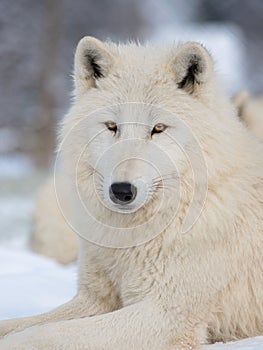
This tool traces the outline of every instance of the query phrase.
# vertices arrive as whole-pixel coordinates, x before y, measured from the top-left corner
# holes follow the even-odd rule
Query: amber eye
[[[117,124],[115,122],[111,121],[107,121],[105,124],[108,129],[109,130],[114,132],[115,134],[117,131]]]
[[[151,132],[151,137],[153,134],[160,133],[166,130],[167,126],[165,124],[159,123],[155,125]]]

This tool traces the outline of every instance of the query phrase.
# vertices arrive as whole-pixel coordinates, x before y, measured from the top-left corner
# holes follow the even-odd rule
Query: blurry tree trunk
[[[43,22],[44,26],[42,40],[40,44],[40,55],[39,98],[39,109],[40,115],[37,122],[36,129],[36,144],[33,156],[37,166],[44,168],[48,167],[51,163],[55,146],[56,134],[56,113],[58,105],[58,99],[54,81],[58,67],[59,47],[61,32],[61,15],[60,0],[46,0],[43,2],[44,6],[44,18]]]

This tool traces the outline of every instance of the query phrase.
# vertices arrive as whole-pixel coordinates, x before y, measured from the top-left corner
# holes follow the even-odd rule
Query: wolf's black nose
[[[110,186],[110,190],[109,191],[111,200],[115,203],[122,204],[126,203],[126,204],[131,202],[135,199],[137,192],[137,188],[133,185],[131,183],[123,182],[117,182],[119,183],[114,183]]]

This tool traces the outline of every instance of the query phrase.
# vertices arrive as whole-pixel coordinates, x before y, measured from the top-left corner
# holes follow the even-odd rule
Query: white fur
[[[263,273],[262,269],[263,247],[262,229],[263,209],[263,146],[240,122],[229,102],[220,91],[214,75],[212,61],[204,48],[195,43],[161,48],[126,45],[103,44],[92,38],[83,38],[79,45],[76,56],[76,94],[74,104],[65,120],[61,134],[62,156],[73,187],[78,166],[78,187],[88,208],[97,219],[125,229],[135,224],[144,224],[162,200],[162,206],[155,216],[154,225],[146,225],[142,234],[149,238],[153,230],[162,231],[159,235],[143,244],[123,249],[100,246],[81,238],[79,265],[79,291],[74,300],[49,313],[31,318],[5,321],[0,324],[1,334],[19,333],[5,337],[0,343],[0,350],[51,349],[92,349],[123,350],[140,349],[147,350],[174,349],[178,350],[197,349],[201,343],[230,340],[263,334]],[[147,186],[151,186],[151,179],[156,176],[152,168],[145,167],[131,158],[134,154],[157,165],[164,179],[164,202],[160,191],[146,198],[145,206],[129,213],[115,212],[107,198],[107,185],[97,195],[93,180],[99,184],[109,181],[109,169],[116,179],[132,181],[142,173]],[[185,217],[191,204],[193,186],[200,188],[207,179],[208,188],[199,218],[185,235],[181,233]],[[72,219],[80,233],[97,240],[97,233],[102,240],[107,235],[106,243],[109,247],[115,231],[104,226],[96,226],[93,221],[84,229],[80,223],[83,217],[76,216]],[[202,68],[193,86],[188,84],[179,89],[177,85],[185,73],[186,62],[195,53],[202,59]],[[82,58],[95,52],[106,77],[95,80]],[[115,148],[116,139],[102,123],[111,118],[120,123],[133,123],[133,127],[124,126],[119,136],[124,143]],[[173,168],[168,161],[163,168],[160,154],[153,160],[152,151],[156,146],[176,164],[177,176],[165,180],[165,174]],[[160,134],[150,138],[151,127],[159,121],[170,125],[166,134]],[[127,163],[114,174],[113,168],[119,155],[127,156]],[[199,168],[195,156],[201,149],[207,169]],[[144,141],[144,147],[130,149],[135,137]],[[189,164],[183,151],[188,152],[194,162],[195,178]],[[163,225],[176,209],[173,221],[162,230]],[[129,246],[131,242],[128,233],[120,244]],[[198,151],[188,130],[194,135],[199,145]],[[101,164],[97,164],[98,159],[106,153],[107,157]],[[89,142],[93,136],[101,133],[96,142]],[[103,176],[103,182],[96,171],[92,177],[94,166]],[[180,178],[180,199],[178,205],[177,190]],[[78,206],[72,196],[72,210]],[[161,112],[152,115],[152,110]],[[100,227],[100,232],[92,231]],[[114,151],[107,153],[112,146]],[[145,126],[138,126],[141,121]]]
[[[78,253],[78,244],[76,234],[68,224],[64,215],[67,216],[68,209],[65,206],[69,207],[68,198],[69,186],[64,177],[61,175],[56,180],[60,182],[60,186],[63,187],[63,191],[59,192],[63,195],[64,200],[64,212],[61,211],[56,196],[56,192],[54,184],[54,177],[52,176],[42,185],[37,195],[33,216],[33,232],[31,242],[31,247],[33,251],[39,254],[47,256],[54,259],[63,264],[67,264],[76,261]]]

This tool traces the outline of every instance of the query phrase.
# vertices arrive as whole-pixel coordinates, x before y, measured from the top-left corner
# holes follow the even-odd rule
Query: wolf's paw
[[[34,326],[17,333],[9,335],[0,340],[0,350],[74,350],[79,349],[84,350],[95,350],[94,346],[89,348],[87,344],[78,344],[78,337],[72,339],[68,331],[63,329],[63,325],[61,328],[58,322],[58,325],[50,323],[51,324],[47,324],[38,326]]]
[[[0,350],[36,350],[59,349],[59,347],[53,346],[52,339],[52,335],[41,327],[35,326],[25,330],[21,332],[9,335],[0,340]]]
[[[16,319],[12,319],[8,320],[0,321],[0,339],[9,334],[14,333],[25,328],[26,327],[22,327],[21,321],[20,321]]]

